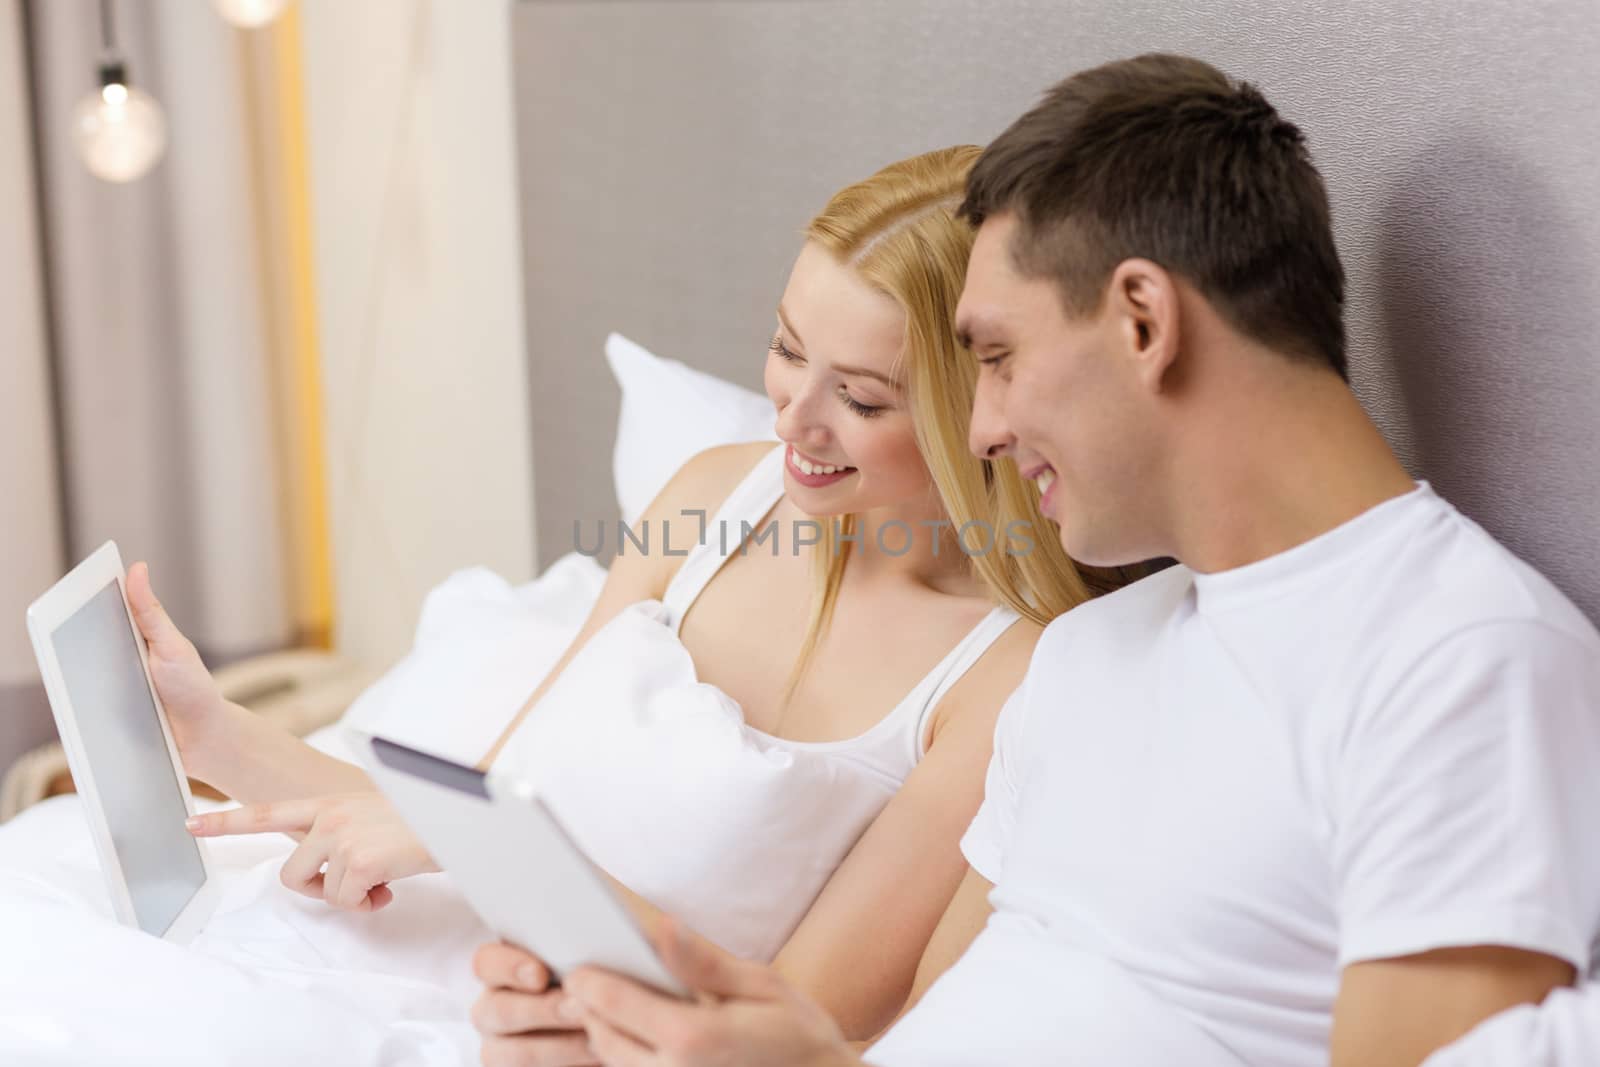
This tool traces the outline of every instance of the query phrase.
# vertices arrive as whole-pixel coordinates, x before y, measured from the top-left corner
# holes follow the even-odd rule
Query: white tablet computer
[[[217,890],[204,845],[184,828],[194,805],[167,720],[149,674],[144,640],[135,627],[125,599],[123,565],[115,542],[107,542],[28,608],[27,624],[50,704],[118,920],[159,937],[182,942],[196,933],[214,906]]]
[[[533,952],[549,966],[556,980],[578,966],[593,965],[621,973],[667,993],[687,997],[690,993],[664,967],[624,904],[547,807],[526,784],[447,761],[376,736],[370,741],[376,761],[369,769],[374,780],[487,925],[503,939]]]

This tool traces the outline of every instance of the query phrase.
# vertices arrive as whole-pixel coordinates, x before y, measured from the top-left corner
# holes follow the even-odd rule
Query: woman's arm
[[[916,986],[925,988],[937,975],[918,970],[934,934],[969,870],[958,843],[981,803],[996,718],[1008,694],[1020,683],[1040,629],[1025,621],[1014,624],[948,694],[936,713],[935,736],[924,758],[837,869],[773,964],[793,986],[827,1008],[850,1040],[863,1040],[883,1031],[898,1014]],[[970,940],[971,922],[959,932]]]
[[[228,721],[216,730],[212,750],[203,759],[210,772],[194,775],[241,804],[253,805],[316,796],[374,790],[370,777],[356,765],[319,751],[296,735],[237,704],[225,701],[218,715]]]

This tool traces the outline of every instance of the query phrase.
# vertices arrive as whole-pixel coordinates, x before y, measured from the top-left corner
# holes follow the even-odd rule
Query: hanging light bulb
[[[277,18],[288,5],[289,0],[213,0],[213,5],[224,18],[238,27],[250,29],[262,27]]]
[[[73,133],[76,146],[88,169],[97,177],[110,182],[127,182],[135,180],[147,173],[161,157],[166,145],[166,124],[161,108],[150,95],[128,84],[125,65],[119,60],[107,59],[99,68],[100,88],[82,99],[76,106],[73,122]]]

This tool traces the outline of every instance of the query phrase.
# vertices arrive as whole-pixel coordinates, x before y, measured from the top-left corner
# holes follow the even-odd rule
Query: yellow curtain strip
[[[298,428],[299,477],[292,480],[300,495],[293,508],[298,528],[294,540],[300,547],[299,574],[302,639],[316,647],[330,648],[334,615],[334,600],[328,514],[323,414],[313,266],[312,224],[301,49],[301,26],[297,7],[291,4],[271,29],[277,129],[287,247],[289,342],[288,346],[293,402],[292,416]]]

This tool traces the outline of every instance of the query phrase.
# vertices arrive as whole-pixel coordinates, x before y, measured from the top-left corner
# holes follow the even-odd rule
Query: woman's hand
[[[482,1039],[481,1062],[488,1067],[590,1067],[600,1062],[590,1050],[577,1005],[560,989],[551,987],[549,970],[542,960],[522,949],[498,942],[481,946],[473,959],[474,973],[486,987],[472,1008],[471,1018]]]
[[[128,571],[125,584],[128,601],[134,619],[147,644],[150,674],[163,706],[186,771],[193,776],[216,785],[212,775],[216,749],[221,748],[219,734],[227,729],[229,707],[191,641],[176,627],[153,592],[146,563],[136,562]]]
[[[198,837],[279,832],[299,837],[300,844],[281,869],[281,880],[286,887],[344,910],[376,911],[394,899],[388,883],[405,877],[439,870],[437,865],[384,797],[374,791],[246,806],[189,819],[187,826]]]

